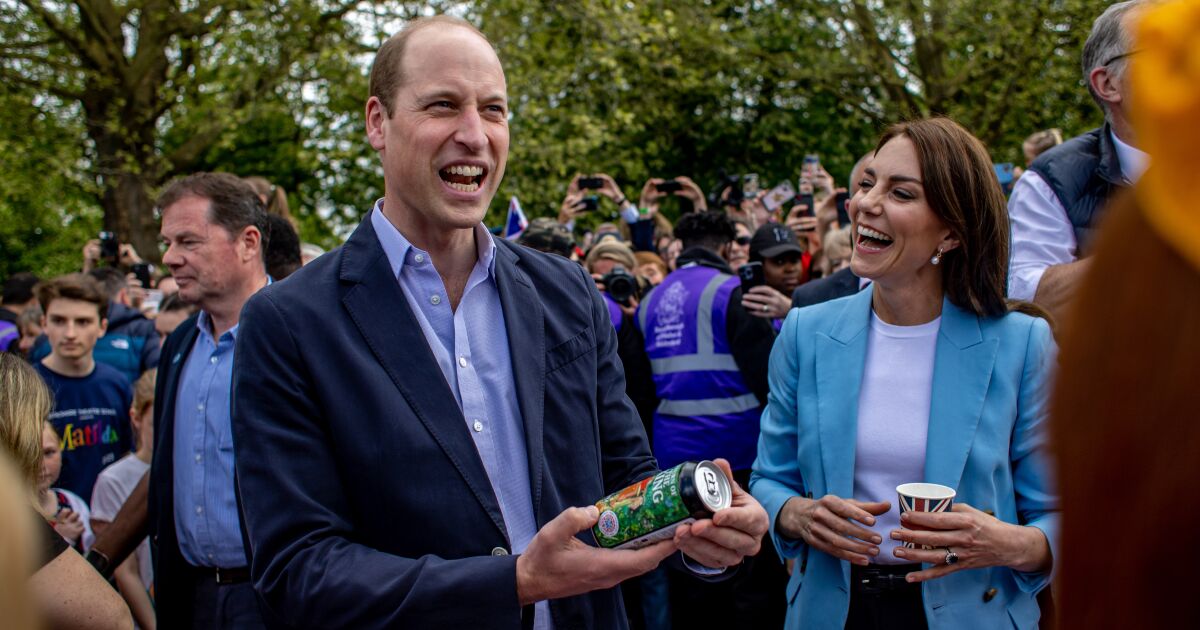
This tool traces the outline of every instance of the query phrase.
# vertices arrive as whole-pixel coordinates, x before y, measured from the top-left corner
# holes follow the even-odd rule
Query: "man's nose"
[[[479,112],[474,109],[464,109],[458,120],[458,126],[454,137],[455,141],[474,151],[482,151],[486,146],[488,141],[484,128],[484,124]]]
[[[182,258],[178,253],[174,245],[173,244],[167,246],[167,247],[163,254],[162,260],[163,264],[169,267],[176,267],[182,265]]]

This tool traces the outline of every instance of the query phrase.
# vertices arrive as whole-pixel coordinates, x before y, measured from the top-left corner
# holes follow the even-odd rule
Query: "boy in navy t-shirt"
[[[69,274],[38,285],[36,292],[44,312],[43,329],[51,344],[51,353],[35,366],[54,394],[54,409],[49,419],[62,438],[62,469],[57,485],[78,495],[89,502],[94,484],[101,470],[128,452],[132,443],[128,412],[132,402],[132,388],[127,378],[116,369],[96,362],[92,355],[97,340],[105,333],[107,299],[96,281],[83,274]]]

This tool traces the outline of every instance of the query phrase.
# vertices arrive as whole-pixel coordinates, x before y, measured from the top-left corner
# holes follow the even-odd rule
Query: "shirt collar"
[[[1110,134],[1115,146],[1123,178],[1130,182],[1136,182],[1147,168],[1149,160],[1148,154],[1122,141],[1115,133],[1110,130]]]
[[[370,218],[378,239],[387,257],[394,277],[398,279],[404,265],[418,262],[416,256],[420,256],[426,260],[430,259],[428,253],[414,246],[384,215],[382,211],[384,199],[380,198],[375,204]],[[477,265],[486,268],[489,276],[494,276],[495,260],[495,245],[490,233],[482,223],[474,227],[475,242],[477,250]]]
[[[196,325],[199,330],[200,335],[209,340],[213,340],[212,331],[212,324],[210,315],[206,311],[200,310]],[[232,340],[236,340],[237,333],[240,322],[221,335],[223,339],[227,334]],[[216,345],[217,341],[215,339],[212,344]]]

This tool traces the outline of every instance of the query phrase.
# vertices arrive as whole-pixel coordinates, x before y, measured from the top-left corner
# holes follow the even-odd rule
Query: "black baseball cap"
[[[769,223],[760,227],[753,235],[750,245],[750,259],[762,259],[773,258],[780,255],[791,252],[802,254],[804,250],[799,245],[792,229],[781,223]]]

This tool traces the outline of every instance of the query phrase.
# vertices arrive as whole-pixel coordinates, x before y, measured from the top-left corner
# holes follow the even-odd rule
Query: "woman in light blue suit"
[[[791,312],[770,356],[770,400],[761,420],[761,436],[750,489],[771,517],[771,535],[782,557],[795,559],[788,589],[787,628],[1036,628],[1040,614],[1035,595],[1049,583],[1058,522],[1057,503],[1044,448],[1046,393],[1055,348],[1046,320],[1010,311],[1005,299],[1009,230],[1006,207],[986,149],[970,133],[949,119],[937,118],[897,124],[885,133],[852,202],[855,275],[872,280],[872,286],[852,296]],[[953,511],[940,514],[898,514],[895,486],[921,481],[949,486],[957,491]]]

